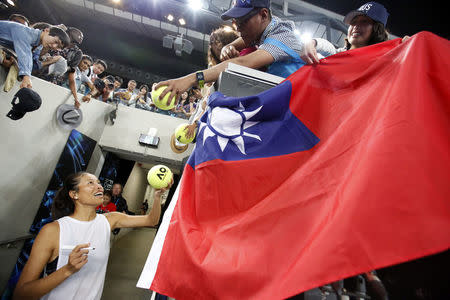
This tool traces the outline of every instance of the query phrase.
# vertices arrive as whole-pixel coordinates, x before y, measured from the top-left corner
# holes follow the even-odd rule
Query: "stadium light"
[[[170,15],[167,15],[167,19],[171,22],[174,20],[174,16],[172,14],[168,14]]]
[[[312,40],[312,36],[311,33],[307,32],[305,33],[303,33],[300,38],[302,39],[300,40],[304,43],[306,43]]]
[[[203,5],[203,1],[201,0],[190,0],[189,3],[190,8],[193,10],[197,10],[201,9]]]
[[[230,26],[225,26],[223,27],[225,32],[232,32],[234,29]]]
[[[113,2],[117,4],[120,3],[120,0],[112,0]]]
[[[183,26],[186,24],[186,20],[185,22],[184,18],[179,18],[179,20],[178,20],[180,25]]]

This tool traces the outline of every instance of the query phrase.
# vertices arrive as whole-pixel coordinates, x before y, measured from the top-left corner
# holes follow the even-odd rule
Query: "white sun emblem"
[[[246,154],[245,146],[243,136],[250,137],[261,141],[261,138],[257,135],[246,132],[244,130],[255,125],[260,122],[248,121],[248,120],[259,112],[262,106],[253,111],[246,111],[240,102],[240,105],[239,109],[235,110],[223,107],[216,107],[211,110],[207,120],[208,124],[201,123],[200,127],[200,131],[205,128],[203,135],[203,146],[207,138],[217,136],[217,140],[222,153],[230,140],[237,146],[241,153]]]

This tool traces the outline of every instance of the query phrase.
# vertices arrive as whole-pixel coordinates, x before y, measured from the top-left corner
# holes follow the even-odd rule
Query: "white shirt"
[[[75,246],[79,244],[89,243],[96,250],[90,250],[88,256],[88,262],[76,273],[72,275],[47,294],[42,297],[43,300],[89,300],[100,299],[102,294],[110,248],[110,236],[111,228],[109,223],[104,215],[97,214],[95,219],[91,221],[80,221],[67,216],[57,220],[60,228],[59,247],[59,254],[57,266],[57,270],[66,265],[70,254],[72,250],[63,250],[62,247],[66,246]]]

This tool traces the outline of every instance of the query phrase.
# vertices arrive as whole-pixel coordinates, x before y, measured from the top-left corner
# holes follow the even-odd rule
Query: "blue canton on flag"
[[[192,167],[209,160],[220,159],[229,161],[282,155],[310,149],[319,142],[319,138],[313,133],[290,111],[289,106],[292,88],[291,83],[287,81],[278,86],[254,96],[238,98],[224,96],[219,91],[209,97],[207,113],[201,119],[195,149],[188,162]]]

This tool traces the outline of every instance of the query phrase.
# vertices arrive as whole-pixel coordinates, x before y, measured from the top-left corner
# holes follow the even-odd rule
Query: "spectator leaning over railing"
[[[66,80],[62,86],[70,89],[74,98],[75,102],[75,107],[79,108],[80,104],[78,100],[78,90],[83,82],[87,82],[89,80],[83,72],[91,66],[92,62],[92,58],[87,55],[83,55],[82,59],[79,64],[75,68],[71,68],[67,73]]]
[[[66,31],[70,39],[70,46],[60,51],[60,55],[67,61],[67,65],[69,68],[73,68],[78,65],[82,58],[83,53],[80,48],[82,42],[84,38],[83,33],[78,29],[74,27],[68,27]]]
[[[51,27],[48,32],[30,28],[16,22],[6,21],[0,21],[0,44],[15,51],[17,55],[18,62],[19,76],[22,80],[20,88],[27,87],[31,89],[32,85],[30,76],[32,71],[33,63],[32,48],[37,46],[42,45],[51,49],[61,49],[65,47],[69,44],[69,37],[64,31],[56,27]]]
[[[107,66],[106,62],[100,59],[97,59],[94,63],[89,69],[90,70],[86,71],[86,75],[88,76],[92,83],[96,80],[95,79],[99,78],[100,75],[107,70]]]
[[[55,77],[56,78],[63,75],[67,70],[67,61],[62,54],[67,49],[72,46],[72,41],[68,47],[61,50],[53,50],[48,48],[41,45],[34,48],[33,53],[33,69],[32,74],[43,79],[51,82],[56,83]],[[48,32],[52,26],[48,23],[43,22],[39,22],[32,25],[31,27],[37,29]],[[76,66],[81,58],[82,54],[80,49],[79,58],[75,65]]]
[[[296,25],[291,21],[283,21],[272,14],[270,10],[270,0],[248,0],[246,1],[237,1],[233,7],[222,15],[222,19],[233,19],[233,22],[241,36],[230,44],[222,48],[221,55],[222,62],[208,69],[192,73],[179,78],[161,82],[155,87],[168,86],[160,95],[160,99],[164,98],[167,93],[171,93],[178,102],[180,94],[194,86],[203,88],[205,83],[214,82],[219,78],[220,73],[226,69],[229,63],[233,63],[256,69],[269,65],[268,72],[280,76],[286,77],[294,72],[305,63],[300,60],[301,43],[294,31]],[[244,56],[240,56],[240,51],[251,46],[258,46],[258,49]]]
[[[93,98],[103,102],[108,102],[106,103],[112,102],[112,97],[114,89],[114,78],[112,75],[108,75],[102,79],[99,78],[95,80],[94,85],[94,89],[92,90],[81,99],[85,102],[88,102]]]
[[[49,65],[53,63],[51,59],[47,59],[51,56],[49,55],[45,55],[48,53],[49,49],[48,47],[45,47],[41,44],[33,49],[33,67],[32,71],[33,75],[38,75],[39,71],[44,67]],[[44,22],[38,22],[31,25],[31,28],[40,30],[48,33],[52,25],[48,23]]]

